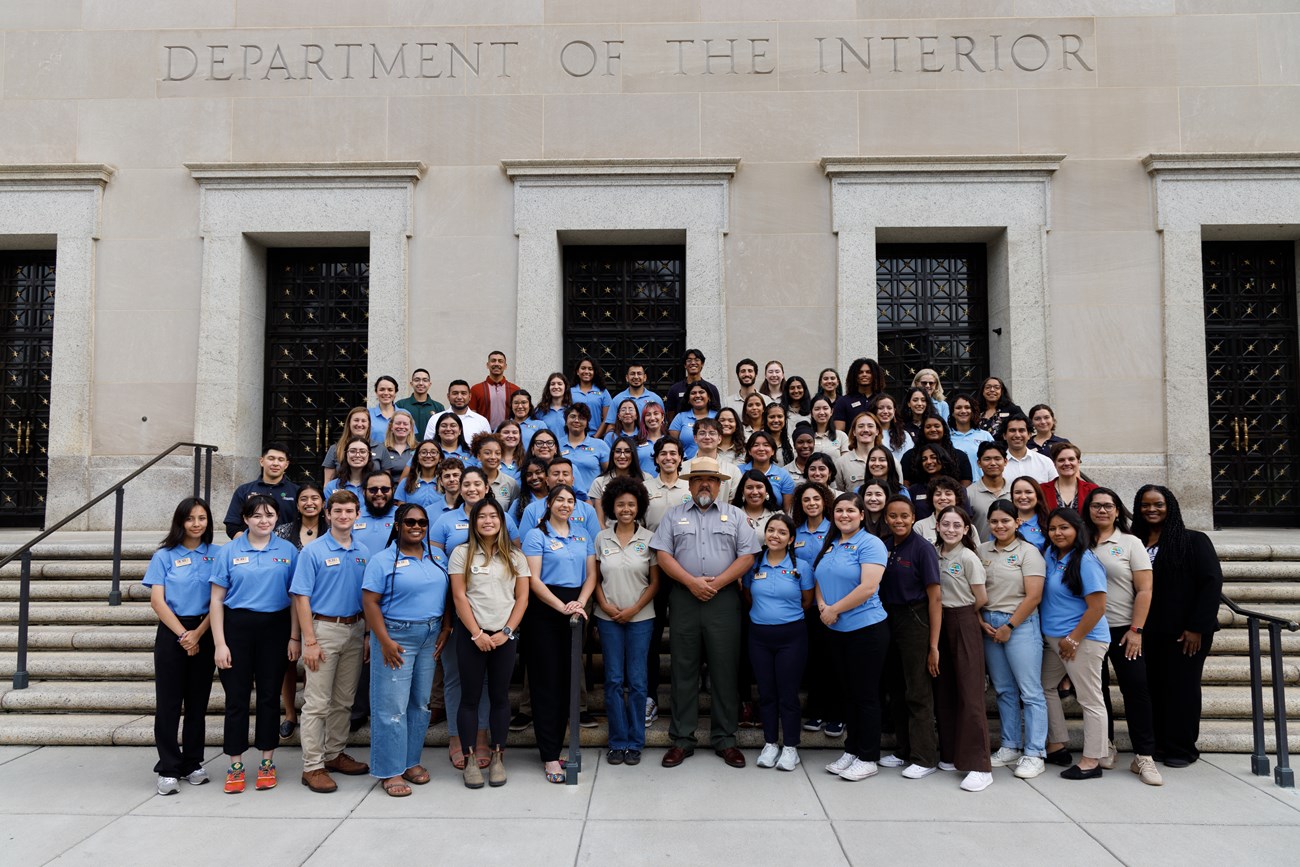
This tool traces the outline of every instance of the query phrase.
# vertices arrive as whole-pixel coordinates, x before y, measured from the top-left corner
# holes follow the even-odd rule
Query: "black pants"
[[[832,669],[839,673],[840,689],[844,696],[844,721],[846,725],[845,751],[865,761],[878,761],[880,757],[880,730],[881,722],[880,689],[881,677],[889,644],[890,628],[887,620],[848,633],[828,629]]]
[[[521,640],[525,642],[535,733],[542,762],[558,761],[566,729],[571,687],[571,633],[568,616],[534,598],[526,611]],[[549,586],[550,591],[563,602],[577,601],[581,588]],[[462,690],[466,688],[468,682],[462,681]]]
[[[754,677],[758,684],[759,704],[765,743],[778,744],[778,721],[784,747],[799,747],[801,734],[799,687],[807,660],[808,651],[807,632],[803,620],[774,625],[748,624],[748,651]]]
[[[1143,654],[1132,660],[1126,659],[1124,646],[1120,644],[1120,639],[1129,631],[1127,626],[1111,627],[1111,642],[1107,654],[1115,670],[1120,690],[1124,698],[1126,722],[1134,752],[1139,755],[1152,755],[1155,749],[1155,739],[1152,710],[1152,704],[1148,681],[1145,641]],[[1109,666],[1102,665],[1102,692],[1107,715],[1107,733],[1110,741],[1114,742],[1114,715],[1109,688]]]
[[[454,638],[457,642],[457,661],[461,682],[461,699],[459,708],[454,710],[457,715],[458,732],[465,749],[477,743],[478,711],[486,673],[490,707],[489,716],[490,745],[495,748],[504,748],[507,739],[510,717],[509,687],[519,641],[510,640],[488,652],[484,652],[475,645],[467,629],[457,619]],[[494,635],[497,631],[489,631],[488,635]]]
[[[886,605],[890,626],[890,647],[885,677],[897,744],[895,756],[924,767],[936,767],[938,762],[938,745],[934,707],[934,679],[930,676],[927,663],[930,635],[928,604],[923,601],[907,605]]]
[[[836,668],[833,664],[831,631],[820,619],[819,612],[814,608],[808,612],[805,619],[809,654],[806,669],[807,701],[806,714],[809,718],[832,722],[841,722],[845,719],[844,701]]]
[[[154,649],[156,706],[154,733],[159,759],[154,768],[156,775],[181,778],[201,767],[204,753],[206,712],[212,688],[214,641],[210,630],[200,637],[197,654],[190,657],[177,641],[177,636],[166,626],[159,624]],[[188,631],[194,629],[204,620],[202,616],[177,618]],[[184,724],[178,741],[178,730],[184,709]]]
[[[275,750],[279,743],[279,702],[281,685],[288,664],[287,651],[291,630],[290,607],[274,612],[261,612],[225,607],[224,634],[231,656],[231,668],[218,671],[225,694],[225,715],[223,750],[229,756],[239,756],[248,749],[249,699],[255,683],[257,691],[254,746],[261,751]]]
[[[655,616],[647,661],[647,696],[658,703],[658,694],[662,679],[661,670],[661,656],[667,647],[663,641],[664,633],[669,621],[669,601],[671,589],[674,582],[670,579],[662,579],[655,601]]]
[[[1143,656],[1146,660],[1154,733],[1154,755],[1194,762],[1200,757],[1196,746],[1201,716],[1201,680],[1204,664],[1212,645],[1213,633],[1203,633],[1200,650],[1193,656],[1186,656],[1177,635],[1162,635],[1147,632],[1144,636]]]

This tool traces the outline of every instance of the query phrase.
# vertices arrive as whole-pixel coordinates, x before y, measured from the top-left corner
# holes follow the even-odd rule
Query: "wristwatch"
[[[517,640],[518,634],[508,626],[504,626],[500,632],[509,640]]]
[[[1140,635],[1143,633],[1143,627],[1139,627],[1130,625],[1130,631]]]

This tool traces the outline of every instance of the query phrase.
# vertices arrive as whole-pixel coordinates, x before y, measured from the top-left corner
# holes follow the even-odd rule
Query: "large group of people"
[[[532,725],[545,779],[564,783],[563,748],[571,692],[581,691],[583,725],[593,725],[584,682],[570,682],[570,619],[593,617],[603,659],[609,765],[637,765],[659,708],[665,628],[671,673],[670,769],[694,754],[702,690],[711,697],[709,745],[728,766],[745,767],[738,727],[762,728],[758,767],[794,770],[803,732],[820,732],[844,746],[825,771],[854,782],[895,767],[909,780],[955,770],[967,792],[987,789],[997,767],[1029,780],[1056,764],[1070,781],[1098,778],[1118,761],[1108,680],[1114,668],[1134,756],[1129,769],[1149,786],[1197,759],[1201,672],[1216,629],[1221,572],[1209,538],[1184,526],[1174,493],[1154,484],[1138,490],[1131,512],[1115,491],[1086,479],[1081,447],[1057,433],[1050,406],[1020,410],[1003,381],[991,375],[971,394],[948,394],[933,368],[892,389],[876,360],[856,359],[843,380],[829,367],[810,380],[744,358],[731,395],[703,378],[704,354],[686,352],[683,379],[655,395],[640,363],[628,366],[625,389],[612,397],[594,360],[547,376],[536,398],[507,379],[505,353],[489,353],[485,381],[452,380],[445,406],[432,398],[429,371],[415,370],[406,399],[391,376],[376,382],[375,405],[351,409],[321,464],[323,485],[290,483],[288,451],[272,443],[262,451],[260,476],[236,489],[223,522],[230,542],[218,547],[208,503],[184,499],[145,576],[157,614],[157,791],[173,795],[182,780],[202,784],[203,719],[216,666],[225,695],[226,793],[243,792],[250,717],[254,718],[255,789],[276,786],[276,746],[300,727],[303,785],[317,793],[337,790],[333,774],[374,776],[389,796],[404,797],[431,778],[421,758],[431,718],[447,717],[451,760],[468,788],[504,785],[507,733]],[[1082,754],[1072,753],[1062,697],[1074,696],[1083,714]],[[347,738],[370,717],[369,765],[346,754]],[[993,750],[985,706],[986,677],[997,697],[999,731]],[[513,718],[509,686],[523,666],[524,698]],[[296,711],[297,661],[305,668],[301,712]],[[882,733],[891,731],[895,750],[882,754]]]

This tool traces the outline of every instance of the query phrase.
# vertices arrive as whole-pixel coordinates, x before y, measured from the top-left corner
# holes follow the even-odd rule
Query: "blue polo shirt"
[[[698,450],[695,440],[693,429],[697,418],[692,410],[686,410],[675,416],[669,427],[669,432],[678,432],[678,439],[683,449],[683,460],[689,460],[695,457]],[[717,413],[712,410],[708,410],[706,418],[717,418]]]
[[[460,545],[466,543],[469,533],[469,522],[468,513],[464,504],[444,513],[431,524],[428,535],[428,541],[432,544],[440,545],[444,552],[452,552]],[[510,515],[506,514],[505,518],[508,532],[512,541],[517,544],[521,541],[518,525]]]
[[[302,549],[296,564],[290,588],[291,595],[309,597],[312,612],[323,616],[334,617],[351,617],[361,612],[361,596],[362,580],[366,567],[367,557],[354,537],[346,548],[328,532]]]
[[[209,580],[211,584],[227,588],[224,604],[227,608],[269,613],[280,611],[290,606],[289,588],[299,553],[291,542],[273,535],[263,549],[257,550],[250,543],[248,533],[219,548],[215,566]]]
[[[591,414],[588,429],[589,433],[594,434],[601,425],[601,421],[609,410],[612,399],[608,391],[603,388],[593,387],[590,391],[584,392],[578,385],[570,388],[573,404],[582,403],[588,406]]]
[[[375,445],[379,445],[383,443],[390,423],[390,419],[383,416],[380,406],[374,406],[369,409],[369,413],[371,418],[371,442]]]
[[[178,546],[158,550],[153,554],[142,582],[144,586],[163,586],[167,606],[179,617],[203,616],[209,613],[211,593],[210,579],[216,567],[220,546],[209,543],[203,543],[193,550]]]
[[[545,424],[534,419],[529,418],[518,423],[521,429],[521,442],[526,452],[534,435],[538,430],[547,429]]]
[[[442,551],[430,548],[419,558],[400,554],[395,545],[376,554],[366,566],[362,588],[380,594],[380,608],[385,618],[396,621],[426,621],[442,617],[446,608],[449,585],[448,562]]]
[[[466,467],[474,465],[474,459],[468,448],[459,445],[454,449],[443,452],[444,459],[454,457],[462,461]]]
[[[362,556],[369,558],[386,547],[396,520],[396,509],[392,507],[384,514],[373,515],[363,501],[361,512],[352,529],[353,540],[362,550]]]
[[[608,463],[610,451],[609,446],[599,439],[588,437],[576,446],[569,444],[567,437],[560,437],[560,454],[573,462],[574,488],[585,496],[585,492],[589,490],[592,484],[602,471],[602,466]]]
[[[743,580],[744,587],[749,590],[752,600],[749,616],[751,623],[758,625],[779,625],[802,621],[804,617],[801,592],[814,589],[814,580],[811,570],[802,570],[788,553],[777,566],[770,565],[766,551],[761,551],[756,558],[754,567],[747,573]]]
[[[357,496],[359,503],[365,503],[363,488],[360,484],[349,482],[343,482],[341,476],[337,476],[325,485],[323,492],[323,497],[327,502],[331,495],[342,487]]]
[[[778,500],[788,495],[793,495],[796,485],[788,471],[781,467],[773,461],[765,474],[772,486]],[[738,466],[738,470],[743,474],[752,468],[752,462],[747,462]]]
[[[614,424],[618,406],[625,400],[633,400],[636,404],[639,418],[648,404],[655,403],[662,407],[664,406],[662,399],[656,394],[647,388],[640,396],[633,396],[629,390],[625,390],[616,395],[611,399],[605,415],[605,423]]]
[[[1077,597],[1065,586],[1064,577],[1065,570],[1073,551],[1062,558],[1058,554],[1054,545],[1045,552],[1046,567],[1043,596],[1040,606],[1042,631],[1045,636],[1062,637],[1070,634],[1080,621],[1087,609],[1086,596],[1098,592],[1105,593],[1108,587],[1105,569],[1092,551],[1086,551],[1081,563],[1082,595]],[[1107,618],[1103,615],[1085,638],[1108,643],[1111,639]]]
[[[883,566],[887,565],[887,554],[884,542],[861,529],[850,537],[836,541],[816,566],[814,576],[826,604],[831,605],[845,597],[861,584],[861,564],[873,564]],[[855,608],[842,613],[830,629],[842,632],[854,631],[881,622],[887,618],[878,591]]]
[[[570,519],[570,524],[574,529],[581,528],[583,533],[594,538],[601,528],[594,507],[585,501],[579,500],[576,504]],[[525,536],[529,530],[536,528],[545,515],[546,501],[544,497],[535,500],[525,507],[519,526]]]
[[[568,411],[568,407],[557,408],[546,408],[538,407],[534,412],[534,419],[543,427],[549,430],[558,438],[563,439],[566,435],[565,417]]]
[[[425,509],[432,522],[437,517],[434,513],[442,511],[445,504],[445,500],[435,481],[428,481],[422,480],[417,477],[416,490],[407,492],[405,482],[397,483],[394,493],[395,500],[401,502],[416,503]]]
[[[1038,516],[1034,515],[1028,520],[1019,525],[1019,532],[1024,539],[1035,546],[1044,556],[1049,546],[1049,541],[1039,526]]]
[[[801,570],[806,571],[810,576],[812,572],[812,563],[821,549],[827,534],[831,528],[831,522],[824,517],[819,526],[813,531],[808,530],[806,522],[797,527],[794,539],[791,544],[791,550]]]
[[[541,579],[544,584],[557,587],[580,588],[587,578],[587,557],[595,555],[594,538],[586,528],[575,527],[570,523],[569,534],[560,536],[553,531],[548,535],[540,528],[531,529],[524,537],[522,549],[525,556],[538,556],[542,557]]]

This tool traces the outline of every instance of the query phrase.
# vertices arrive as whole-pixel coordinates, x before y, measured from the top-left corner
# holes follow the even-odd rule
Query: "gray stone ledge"
[[[1300,152],[1225,152],[1221,153],[1153,153],[1142,159],[1142,165],[1149,174],[1167,176],[1190,175],[1203,175],[1208,172],[1215,172],[1283,174],[1300,174]]]
[[[692,178],[716,180],[733,177],[740,163],[740,158],[627,158],[623,159],[536,159],[502,160],[500,164],[505,174],[512,179],[591,179],[597,177],[609,177],[623,179],[642,177]]]
[[[194,179],[205,185],[237,186],[264,186],[278,182],[291,182],[298,185],[326,184],[333,185],[350,182],[363,181],[369,186],[390,182],[396,184],[408,184],[418,182],[426,173],[427,165],[420,161],[356,161],[352,162],[251,162],[189,163],[185,164]]]
[[[825,157],[819,163],[826,175],[834,178],[857,175],[912,173],[966,173],[970,174],[1007,173],[1054,173],[1067,156],[1063,154],[996,154],[992,155],[880,155]]]
[[[116,171],[115,167],[106,164],[80,163],[67,163],[63,164],[20,164],[0,165],[0,184],[11,185],[36,184],[43,187],[56,186],[76,186],[95,185],[102,188],[107,184]]]

